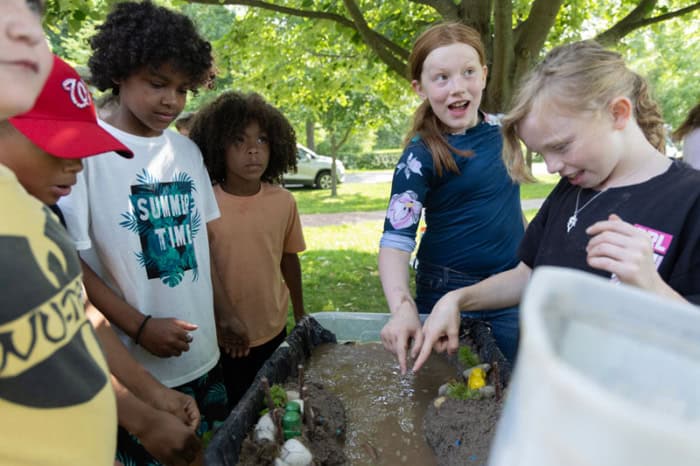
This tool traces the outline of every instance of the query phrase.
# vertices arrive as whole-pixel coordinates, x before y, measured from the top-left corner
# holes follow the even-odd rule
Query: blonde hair
[[[523,79],[515,96],[512,108],[502,120],[502,128],[504,139],[503,159],[510,176],[517,181],[532,181],[524,160],[520,140],[517,133],[518,125],[529,114],[538,98],[555,98],[557,102],[577,112],[602,112],[615,97],[624,96],[630,99],[634,106],[633,116],[649,142],[661,152],[665,152],[665,131],[659,106],[652,98],[648,84],[644,78],[627,68],[621,55],[606,49],[594,41],[583,41],[557,47],[550,51],[540,63]]]
[[[694,108],[690,110],[685,120],[672,134],[673,139],[678,142],[682,141],[685,136],[693,130],[700,127],[700,101]]]
[[[424,62],[428,55],[435,49],[457,43],[464,43],[475,49],[479,57],[480,65],[485,66],[485,52],[479,33],[471,27],[455,22],[446,22],[432,26],[421,34],[415,42],[408,60],[409,79],[420,81]],[[421,103],[415,113],[412,126],[405,139],[404,143],[406,147],[417,134],[421,137],[431,154],[437,175],[441,177],[443,168],[459,174],[459,170],[451,154],[453,152],[462,156],[468,156],[473,154],[469,151],[460,151],[449,144],[443,134],[446,128],[434,113],[427,99]]]

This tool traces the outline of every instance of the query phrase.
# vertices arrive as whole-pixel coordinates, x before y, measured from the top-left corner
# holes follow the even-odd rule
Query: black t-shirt
[[[562,179],[548,197],[539,212],[529,225],[519,249],[520,259],[531,268],[546,265],[574,268],[610,278],[610,273],[590,267],[586,261],[586,247],[590,238],[585,232],[587,227],[598,221],[607,219],[610,214],[617,214],[625,221],[649,232],[653,241],[657,269],[662,279],[688,300],[700,305],[700,172],[681,162],[674,162],[666,172],[640,184],[608,189],[579,212],[577,225],[567,234],[567,221],[574,212],[579,187],[571,185],[567,179]],[[583,189],[580,194],[579,209],[598,193],[590,189]]]

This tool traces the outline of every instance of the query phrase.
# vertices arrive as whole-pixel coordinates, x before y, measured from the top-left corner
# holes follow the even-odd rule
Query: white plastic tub
[[[373,342],[380,341],[380,334],[381,330],[390,317],[389,313],[336,312],[335,312],[320,312],[310,314],[315,319],[324,327],[335,334],[339,342],[349,341],[368,342]],[[427,315],[420,315],[421,321],[424,321]]]
[[[521,309],[522,334],[518,362],[511,381],[510,390],[492,449],[489,465],[494,466],[700,466],[700,308],[662,298],[629,286],[612,284],[607,280],[577,271],[551,267],[541,267],[536,270],[526,292]]]

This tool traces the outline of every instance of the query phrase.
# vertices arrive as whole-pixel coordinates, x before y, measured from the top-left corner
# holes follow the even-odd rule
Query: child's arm
[[[282,275],[289,290],[291,300],[294,314],[295,322],[299,322],[305,315],[303,300],[302,279],[301,267],[298,254],[294,253],[284,253],[282,257],[280,266]]]
[[[413,372],[418,371],[425,362],[432,351],[454,353],[457,349],[458,345],[460,318],[460,311],[479,310],[491,310],[515,306],[521,301],[523,293],[532,273],[532,269],[522,261],[516,267],[493,275],[473,285],[456,289],[445,294],[434,306],[430,314],[423,325],[423,333],[424,339],[418,355],[414,363]]]
[[[187,425],[175,416],[168,412],[154,408],[130,392],[113,374],[111,380],[116,395],[119,424],[139,439],[141,443],[148,452],[161,462],[165,464],[187,466],[194,460],[201,449],[201,444],[195,433],[195,429]]]
[[[179,356],[182,352],[189,351],[189,343],[192,338],[188,333],[197,329],[197,325],[173,318],[149,318],[140,312],[111,290],[86,262],[81,259],[84,283],[89,299],[108,319],[136,341],[138,335],[138,343],[154,355],[162,357]]]
[[[195,401],[192,397],[165,387],[134,359],[112,329],[108,320],[88,301],[85,309],[105,354],[111,373],[111,382],[117,398],[118,417],[120,425],[136,436],[150,454],[165,464],[186,465],[195,458],[201,447],[195,433],[200,420],[200,414]]]
[[[225,292],[223,285],[214,265],[214,258],[211,256],[211,276],[213,291],[218,343],[229,356],[233,358],[248,356],[250,350],[249,345],[249,340],[246,324],[237,317],[228,297]]]
[[[380,337],[385,348],[397,356],[402,375],[406,373],[406,362],[409,349],[411,357],[416,358],[423,342],[423,333],[417,307],[411,293],[409,286],[409,268],[410,252],[381,246],[378,257],[378,268],[381,282],[391,315],[391,317],[381,330]]]
[[[200,414],[195,401],[192,397],[164,386],[157,380],[140,364],[134,359],[112,328],[110,323],[100,311],[88,301],[85,305],[85,312],[93,327],[104,352],[111,373],[132,393],[153,407],[170,413],[176,416],[193,430],[198,426],[200,419]]]

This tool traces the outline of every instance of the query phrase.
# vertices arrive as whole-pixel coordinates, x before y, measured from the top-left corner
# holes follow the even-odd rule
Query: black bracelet
[[[144,319],[140,325],[136,333],[134,340],[135,344],[137,345],[139,344],[139,340],[148,320],[153,316],[149,315],[146,315]]]

